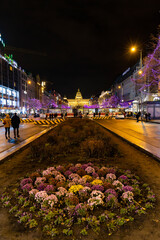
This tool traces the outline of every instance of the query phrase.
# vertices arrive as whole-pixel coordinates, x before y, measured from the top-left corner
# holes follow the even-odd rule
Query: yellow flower
[[[90,182],[91,180],[92,182],[92,177],[89,175],[85,175],[81,178],[84,179],[85,177],[86,181]]]
[[[83,187],[82,185],[73,185],[69,188],[69,192],[75,193],[84,188]]]
[[[102,185],[103,183],[103,181],[98,179],[95,179],[94,182],[93,180],[91,184],[94,185]]]

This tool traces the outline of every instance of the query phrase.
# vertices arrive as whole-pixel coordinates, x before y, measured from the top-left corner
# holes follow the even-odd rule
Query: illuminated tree
[[[123,108],[127,108],[129,106],[128,102],[122,101],[116,96],[115,95],[111,96],[108,100],[107,98],[102,104],[101,107],[104,108],[119,108],[119,107]]]
[[[150,93],[157,92],[158,90],[158,86],[160,79],[160,34],[156,37],[157,36],[152,36],[150,49],[152,49],[152,51],[148,56],[144,58],[143,63],[144,66],[138,71],[137,72],[132,79],[132,81],[134,81],[137,86],[137,89],[142,92],[146,92]]]
[[[41,109],[42,108],[42,104],[41,104],[40,100],[36,99],[28,99],[29,112],[32,108],[35,114],[35,111]]]

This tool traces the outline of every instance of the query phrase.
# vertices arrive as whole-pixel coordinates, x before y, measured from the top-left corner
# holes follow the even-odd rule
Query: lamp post
[[[136,46],[132,46],[130,49],[131,53],[135,53],[135,52],[139,51],[140,55],[140,59],[139,64],[140,62],[140,68],[138,72],[139,76],[140,75],[143,73],[142,68],[142,59],[143,61],[142,54],[142,49],[137,50],[137,47]],[[141,110],[141,120],[142,118],[142,90],[140,96]]]

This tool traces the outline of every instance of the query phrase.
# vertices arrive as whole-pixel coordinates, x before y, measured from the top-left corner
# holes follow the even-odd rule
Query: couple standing
[[[9,114],[7,114],[3,122],[5,129],[5,136],[7,140],[9,138],[10,140],[10,127],[12,124],[12,126],[14,130],[14,138],[15,138],[17,137],[15,136],[20,137],[19,134],[19,129],[20,119],[17,115],[16,112],[13,117],[12,116],[11,120]]]

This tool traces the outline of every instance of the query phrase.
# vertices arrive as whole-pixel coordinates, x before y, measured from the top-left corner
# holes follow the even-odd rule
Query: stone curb
[[[153,158],[157,161],[160,162],[160,158],[149,151],[148,151],[145,149],[139,146],[134,143],[133,143],[125,138],[123,137],[111,130],[106,127],[95,121],[96,123],[111,133],[120,138],[124,141],[126,142],[137,149],[149,156]]]

